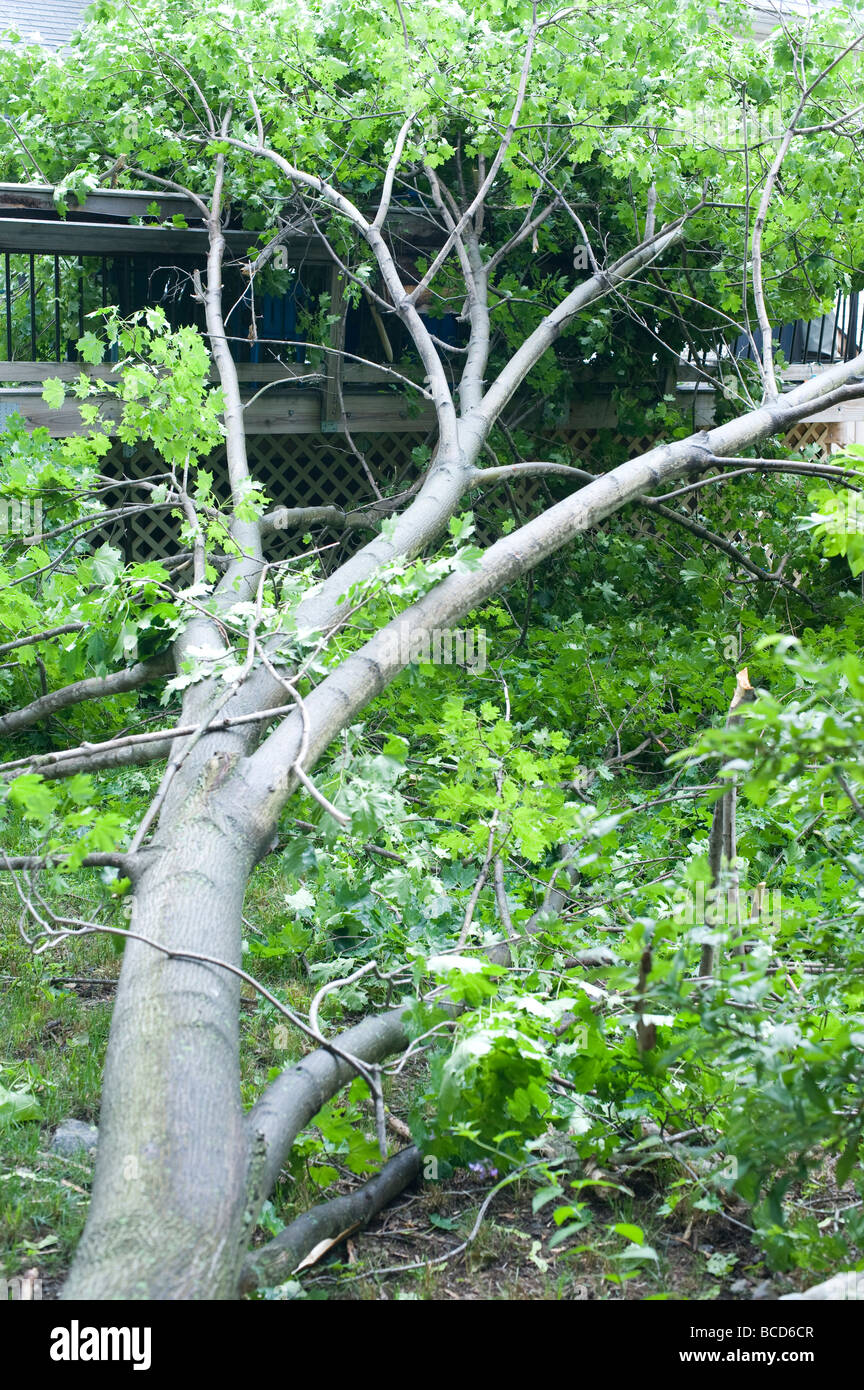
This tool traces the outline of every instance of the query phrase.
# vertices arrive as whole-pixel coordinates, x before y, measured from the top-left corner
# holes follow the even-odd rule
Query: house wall
[[[25,41],[31,41],[37,35],[45,47],[57,49],[65,45],[77,29],[82,26],[84,14],[91,0],[0,0],[0,33],[8,29],[15,29]]]

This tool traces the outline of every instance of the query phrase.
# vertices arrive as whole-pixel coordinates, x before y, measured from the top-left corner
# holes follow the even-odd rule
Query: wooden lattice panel
[[[179,532],[180,524],[169,512],[142,511],[137,514],[109,522],[95,540],[96,545],[105,540],[122,551],[127,561],[140,561],[161,558],[180,550]],[[106,477],[119,479],[116,491],[106,492],[102,499],[106,507],[132,506],[147,502],[147,493],[141,489],[123,485],[123,479],[139,479],[165,474],[168,470],[164,460],[148,445],[138,446],[127,458],[124,446],[116,443],[102,461],[101,470]]]
[[[544,435],[546,445],[545,458],[599,473],[630,458],[636,457],[650,449],[656,440],[650,435],[629,436],[616,429],[583,427],[572,429],[561,427]],[[527,519],[574,490],[577,481],[556,475],[538,476],[511,483],[509,494],[521,519]],[[500,486],[487,500],[477,506],[477,531],[481,543],[487,543],[501,534],[501,520],[511,511],[507,493]]]
[[[330,505],[349,510],[373,499],[374,493],[362,464],[342,436],[282,435],[250,437],[247,444],[251,474],[260,482],[274,506],[300,507]],[[127,559],[138,561],[165,557],[180,550],[179,521],[166,512],[141,513],[107,525],[98,540],[106,539],[123,550]],[[381,492],[412,481],[418,469],[411,452],[416,446],[416,436],[399,434],[390,436],[357,436],[355,442]],[[102,462],[104,474],[118,479],[118,490],[105,495],[106,507],[134,504],[144,499],[140,490],[123,487],[122,478],[135,479],[166,473],[166,465],[148,445],[138,447],[130,458],[125,457],[123,447],[116,444]],[[268,559],[282,559],[303,549],[302,534],[285,532],[269,537],[265,547]],[[214,474],[214,491],[225,502],[230,494],[225,449],[223,445],[206,460],[206,468]]]
[[[824,457],[829,457],[832,452],[843,443],[843,426],[835,423],[817,422],[805,422],[796,426],[785,436],[784,443],[789,449],[800,449],[809,445],[816,445]]]
[[[284,435],[249,437],[248,448],[251,471],[274,504],[290,507],[333,505],[347,510],[372,500],[373,494],[365,468],[343,435]],[[555,430],[546,435],[547,456],[596,473],[648,451],[655,441],[650,435],[629,436],[616,430],[584,428]],[[179,550],[179,522],[168,513],[142,513],[106,526],[103,536],[122,549],[129,560],[160,559]],[[410,484],[419,469],[414,456],[418,436],[400,433],[388,435],[358,435],[353,439],[380,491],[387,493]],[[573,490],[573,480],[552,476],[513,481],[509,491],[520,519],[526,519]],[[104,459],[103,470],[107,476],[139,478],[166,472],[165,464],[149,446],[140,446],[129,459],[118,443]],[[485,544],[501,535],[501,521],[511,510],[508,494],[500,486],[476,503],[478,539]],[[842,426],[813,422],[799,425],[785,437],[789,449],[815,443],[826,456],[842,441]],[[303,551],[302,534],[285,532],[269,537],[265,549],[269,559],[278,560]],[[228,500],[227,465],[223,445],[207,461],[219,497]],[[105,496],[107,506],[143,501],[143,493],[119,486],[117,493]],[[729,520],[733,532],[741,520],[732,508]],[[335,533],[320,533],[323,545],[336,538]],[[365,533],[353,532],[350,544],[358,544]],[[642,525],[633,513],[633,525]]]

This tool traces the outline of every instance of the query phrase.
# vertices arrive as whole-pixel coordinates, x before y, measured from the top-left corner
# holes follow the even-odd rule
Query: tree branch
[[[43,856],[36,855],[8,856],[4,854],[0,860],[0,870],[39,870],[51,867],[61,867],[68,862],[68,855],[58,854]],[[124,871],[128,866],[128,857],[122,852],[94,852],[87,855],[76,867],[116,867]]]
[[[29,634],[0,645],[0,656],[10,651],[49,640],[55,637],[77,632],[83,630],[87,625],[81,622],[74,622],[47,629],[37,633]]]
[[[735,453],[772,434],[783,432],[814,407],[814,396],[820,403],[841,391],[858,389],[839,385],[864,369],[864,353],[849,363],[838,364],[792,390],[778,402],[766,404],[734,420],[679,441],[663,444],[599,477],[487,549],[476,569],[465,574],[453,573],[351,655],[304,698],[309,721],[307,768],[312,767],[342,727],[389,684],[410,659],[411,642],[421,633],[448,628],[473,609],[562,548],[577,535],[593,527],[627,503],[642,502],[651,489],[715,456]],[[297,714],[289,716],[269,737],[249,760],[249,774],[263,799],[262,812],[275,819],[296,784],[282,773],[293,766],[303,731]]]
[[[288,1280],[306,1256],[325,1240],[335,1243],[366,1224],[421,1173],[423,1160],[419,1149],[412,1145],[402,1150],[386,1163],[379,1173],[353,1192],[322,1204],[306,1212],[282,1230],[277,1237],[248,1255],[240,1275],[239,1292],[249,1292],[258,1287],[272,1287]]]
[[[444,245],[433,260],[425,274],[414,288],[410,297],[415,304],[420,293],[429,285],[455,243],[456,239],[474,216],[482,207],[509,148],[517,127],[519,115],[524,102],[536,38],[541,26],[537,23],[535,6],[535,14],[530,28],[516,96],[510,119],[488,171],[471,203],[452,228]]]
[[[403,153],[406,139],[410,128],[414,120],[414,115],[410,114],[404,122],[397,136],[392,154],[386,169],[378,211],[371,225],[376,230],[380,230],[383,226],[389,211],[392,195],[394,177]],[[263,145],[263,138],[259,137],[259,144]]]
[[[623,283],[681,239],[685,222],[697,209],[693,209],[684,217],[629,252],[604,271],[598,271],[578,286],[548,314],[519,347],[480,402],[476,415],[481,416],[486,433],[530,370],[556,340],[568,323],[594,301]]]
[[[135,690],[172,672],[175,666],[170,651],[107,676],[87,678],[41,696],[29,704],[0,717],[0,735],[14,733],[58,712],[85,701],[101,699]]]
[[[250,1195],[253,1202],[264,1200],[276,1181],[285,1158],[297,1136],[322,1108],[324,1104],[355,1076],[356,1072],[347,1061],[323,1046],[310,1053],[299,1062],[287,1068],[266,1088],[246,1119],[246,1127],[252,1148],[259,1144],[259,1152],[250,1162],[250,1179],[256,1190]],[[354,1027],[339,1035],[334,1041],[343,1053],[348,1053],[368,1064],[375,1064],[404,1049],[409,1040],[402,1022],[403,1009],[397,1009],[384,1014],[368,1017]]]
[[[0,776],[7,776],[12,772],[23,770],[44,772],[48,768],[57,767],[70,760],[77,761],[91,757],[98,760],[105,755],[120,749],[140,747],[149,744],[171,741],[197,733],[201,726],[190,724],[174,728],[151,731],[139,735],[131,734],[95,744],[86,743],[69,749],[56,750],[46,754],[35,754],[31,756],[0,764]],[[291,711],[294,705],[285,705],[242,715],[211,720],[206,732],[218,732],[228,728],[269,720],[282,716]]]
[[[766,177],[753,225],[752,244],[752,284],[762,342],[761,357],[765,398],[769,402],[777,399],[779,392],[776,377],[773,346],[773,330],[766,307],[762,270],[762,237],[771,200],[779,173],[796,131],[796,126],[813,91],[836,66],[844,58],[861,43],[864,36],[859,35],[827,66],[818,75],[803,92],[795,112],[783,135]]]
[[[240,521],[236,514],[242,503],[250,481],[241,395],[236,367],[228,347],[222,309],[222,267],[225,245],[222,229],[222,207],[225,177],[225,155],[221,153],[216,156],[213,192],[207,219],[209,242],[206,289],[203,295],[206,322],[212,354],[216,364],[225,400],[226,458],[234,513],[231,534],[245,556],[239,565],[232,567],[219,586],[234,591],[238,574],[248,577],[257,572],[261,561],[261,540],[258,525],[253,521]],[[230,110],[223,123],[221,134],[226,134]]]
[[[291,184],[298,184],[315,192],[331,207],[350,222],[365,240],[375,256],[395,310],[405,323],[427,372],[438,419],[441,447],[448,451],[455,450],[457,437],[455,408],[441,360],[410,296],[406,295],[394,258],[378,227],[369,222],[351,200],[320,178],[297,168],[271,148],[226,136],[227,143],[256,157],[268,160],[276,166]]]

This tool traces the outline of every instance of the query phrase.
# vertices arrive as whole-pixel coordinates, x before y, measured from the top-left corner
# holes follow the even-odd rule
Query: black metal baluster
[[[12,295],[10,254],[5,252],[5,287],[6,309],[6,326],[7,360],[11,361],[13,357],[12,318]]]
[[[106,268],[103,280],[102,303],[106,308],[110,300],[121,311],[120,297],[121,299],[120,271],[117,256],[112,256],[110,260],[110,271],[107,258],[102,258]],[[119,358],[119,352],[117,343],[112,343],[108,349],[108,360],[115,363]],[[108,281],[110,274],[110,292]]]
[[[29,281],[30,303],[30,325],[31,361],[37,360],[36,315],[35,253],[29,253]]]
[[[55,338],[55,359],[59,364],[61,360],[61,329],[60,306],[60,270],[59,257],[56,253],[53,258],[54,264],[54,316]]]
[[[849,361],[858,354],[860,349],[858,343],[858,323],[859,295],[856,291],[850,296],[849,303],[848,326],[846,340],[845,360]]]
[[[78,322],[79,338],[84,336],[85,329],[84,325],[85,321],[85,306],[84,297],[85,293],[84,270],[84,264],[83,255],[78,255]]]

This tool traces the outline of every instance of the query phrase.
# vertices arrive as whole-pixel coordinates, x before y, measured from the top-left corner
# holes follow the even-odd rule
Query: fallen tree
[[[257,1216],[299,1131],[358,1073],[379,1089],[375,1068],[410,1045],[401,1006],[328,1040],[312,1018],[303,1027],[316,1049],[269,1084],[247,1114],[240,1100],[238,1027],[243,904],[249,878],[271,848],[285,809],[299,790],[345,821],[311,777],[333,742],[393,682],[429,634],[447,629],[627,506],[654,508],[692,532],[699,524],[657,490],[770,467],[752,451],[808,417],[862,394],[864,354],[823,367],[789,391],[778,390],[762,248],[786,157],[818,168],[826,140],[854,151],[858,125],[846,88],[859,71],[860,31],[823,61],[807,49],[807,79],[784,79],[774,94],[786,120],[775,156],[755,170],[738,147],[707,177],[627,117],[642,204],[628,245],[620,212],[590,231],[573,205],[578,177],[563,162],[578,127],[569,96],[549,96],[576,55],[585,59],[595,94],[610,78],[593,18],[524,5],[512,31],[500,24],[476,41],[508,98],[507,110],[475,114],[435,88],[456,23],[432,6],[429,32],[414,32],[415,15],[375,15],[377,58],[388,53],[397,73],[378,90],[385,128],[343,156],[361,170],[383,150],[372,209],[340,180],[290,154],[305,144],[301,93],[310,92],[305,129],[332,132],[346,101],[355,130],[373,116],[326,70],[327,44],[303,33],[296,69],[276,57],[289,20],[256,5],[236,32],[196,12],[177,41],[155,5],[134,22],[115,16],[110,71],[94,39],[64,71],[50,67],[39,79],[96,109],[122,96],[121,117],[136,127],[104,152],[141,185],[183,192],[196,206],[210,237],[206,271],[197,284],[222,399],[179,374],[190,339],[175,346],[164,322],[108,323],[130,379],[144,367],[151,393],[143,419],[130,420],[135,394],[118,389],[129,429],[152,430],[162,402],[167,413],[168,500],[184,518],[194,584],[169,596],[177,614],[168,651],[43,693],[2,717],[8,735],[87,702],[151,685],[173,671],[182,702],[173,726],[18,757],[8,774],[48,780],[159,761],[167,764],[157,794],[130,843],[80,858],[80,869],[111,862],[131,883],[132,909],[104,1079],[96,1177],[87,1227],[64,1293],[65,1298],[230,1298],[264,1278],[285,1278],[314,1244],[347,1230],[419,1173],[419,1153],[407,1148],[355,1199],[342,1199],[288,1227],[269,1250],[248,1254]],[[312,223],[346,276],[404,328],[425,373],[421,389],[436,411],[435,451],[413,495],[376,508],[374,535],[305,592],[280,598],[278,567],[264,559],[264,537],[279,523],[257,500],[222,290],[227,209],[263,185],[275,210],[249,280],[262,273],[287,226]],[[531,372],[599,306],[612,303],[639,317],[651,279],[723,218],[725,246],[751,277],[737,321],[703,302],[714,336],[749,334],[762,388],[716,424],[656,446],[587,481],[560,462],[521,458],[502,466],[491,446],[510,431],[509,411],[537,389]],[[435,546],[466,502],[492,486],[533,475],[579,482],[575,489],[461,564],[458,556],[405,600],[393,575]],[[509,256],[527,252],[540,230],[565,224],[586,248],[590,272],[559,295],[535,287],[513,334],[495,334],[495,310],[521,297],[498,277]],[[36,886],[42,858],[6,859],[40,948],[99,928],[48,906]],[[407,285],[387,228],[407,190],[437,228],[439,249]],[[226,516],[194,484],[194,469],[218,413],[224,428],[231,496]],[[321,670],[357,615],[388,585],[399,609]],[[467,340],[456,348],[442,343],[422,305],[427,290],[459,303]],[[684,272],[656,298],[680,327],[690,312]],[[625,84],[632,5],[613,18],[621,49],[614,81]],[[23,147],[41,164],[46,138],[15,111]],[[559,122],[544,143],[533,136],[537,115],[551,101]],[[289,524],[310,531],[335,519],[295,507]],[[804,292],[791,270],[776,300],[796,304]],[[149,86],[171,97],[163,111],[144,115]],[[84,647],[74,622],[52,622],[50,631]],[[334,31],[328,35],[360,68],[360,47]],[[466,84],[478,55],[461,50],[454,61]],[[678,42],[690,42],[693,13],[680,6]],[[799,459],[787,465],[837,479],[838,471]],[[739,371],[729,351],[713,360],[716,374]],[[669,76],[670,105],[688,86],[677,70]],[[603,177],[625,180],[594,151]],[[663,7],[640,7],[651,26]],[[512,200],[504,213],[494,202],[504,190]],[[156,367],[174,351],[167,378]]]

